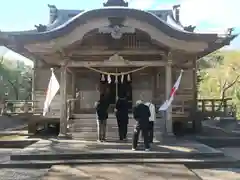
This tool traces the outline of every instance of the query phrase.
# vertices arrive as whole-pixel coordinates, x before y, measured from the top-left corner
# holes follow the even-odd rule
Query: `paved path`
[[[218,169],[194,169],[193,171],[204,180],[240,180],[240,168],[220,168],[222,169],[216,168]],[[233,148],[228,147],[224,148],[220,148],[219,150],[223,151],[226,156],[240,160],[240,148]]]
[[[56,166],[52,167],[48,174],[41,180],[62,180],[66,179],[71,180],[77,180],[81,179],[88,180],[127,180],[125,179],[132,180],[199,180],[199,178],[192,172],[182,165],[171,165],[155,164],[137,165],[121,164],[109,165],[106,164],[102,165],[93,165],[71,166]]]
[[[219,169],[198,169],[192,170],[194,173],[200,177],[201,177],[202,180],[240,180],[240,169],[238,168],[228,168],[222,169],[223,168]]]

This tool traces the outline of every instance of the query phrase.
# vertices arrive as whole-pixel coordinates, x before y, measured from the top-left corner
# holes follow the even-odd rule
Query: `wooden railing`
[[[188,117],[190,115],[191,109],[191,105],[185,101],[181,101],[181,102],[177,104],[173,104],[172,107],[172,117]],[[79,99],[69,99],[67,102],[67,117],[68,121],[71,121],[72,118],[74,113],[78,113],[75,110],[75,105],[76,101],[79,101]],[[109,109],[109,113],[113,113],[114,112],[113,110],[115,106],[114,105],[110,105]],[[158,110],[161,104],[160,103],[152,102],[155,104],[156,108],[156,112],[158,112]],[[129,112],[130,114],[132,111],[132,109],[130,109]],[[160,116],[162,115],[158,113],[158,116]],[[95,111],[94,109],[93,114]]]
[[[198,111],[206,115],[204,116],[212,117],[229,116],[235,116],[236,114],[236,106],[231,103],[232,98],[227,98],[223,99],[198,99]]]
[[[36,101],[26,100],[5,100],[2,107],[3,107],[2,111],[3,115],[5,113],[10,114],[14,114],[29,113],[34,112],[35,108],[34,110],[34,105]]]
[[[232,98],[227,98],[223,100],[221,99],[198,99],[197,110],[202,113],[206,116],[210,117],[223,116],[235,116],[236,112],[236,106],[230,103],[231,99]],[[37,106],[37,101],[12,100],[11,100],[8,100],[4,102],[3,111],[1,112],[8,114],[34,113],[39,113],[41,114],[43,110],[38,107]],[[181,103],[175,104],[172,105],[172,116],[175,117],[185,117],[189,116],[190,113],[192,108],[190,104],[184,101],[181,101]],[[74,113],[76,101],[80,100],[78,99],[69,99],[67,102],[67,119],[70,120],[72,119]],[[156,107],[156,111],[159,107],[161,103],[155,103]],[[53,109],[50,111],[55,112]],[[55,111],[60,111],[59,109]]]
[[[11,115],[28,114],[42,114],[43,112],[43,108],[40,108],[38,105],[39,101],[25,100],[6,100],[1,104],[0,109],[1,107],[0,112],[4,115]],[[55,108],[55,109],[50,107],[50,114],[54,116],[55,114],[59,114],[60,110]]]

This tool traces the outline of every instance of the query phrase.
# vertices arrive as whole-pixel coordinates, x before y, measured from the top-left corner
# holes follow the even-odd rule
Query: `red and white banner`
[[[173,100],[177,90],[178,90],[181,80],[183,72],[183,70],[181,70],[180,74],[172,89],[171,90],[169,99],[164,102],[159,109],[159,111],[166,111],[172,103]]]
[[[47,91],[46,96],[46,98],[44,104],[43,112],[43,116],[45,116],[49,109],[51,103],[54,97],[58,91],[60,87],[59,83],[53,71],[53,69],[51,69],[51,77],[49,82]]]

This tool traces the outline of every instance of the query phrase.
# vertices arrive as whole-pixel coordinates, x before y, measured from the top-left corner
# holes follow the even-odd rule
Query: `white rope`
[[[115,73],[103,71],[100,70],[95,68],[89,67],[86,66],[85,68],[89,69],[102,74],[106,75],[110,75],[117,76],[126,75],[139,71],[144,69],[148,67],[150,66],[146,66],[139,68],[135,69],[130,71],[124,72]]]

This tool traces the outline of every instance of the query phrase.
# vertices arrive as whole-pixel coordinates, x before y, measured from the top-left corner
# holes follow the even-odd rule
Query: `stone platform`
[[[94,141],[89,141],[67,140],[60,140],[52,139],[50,140],[41,140],[34,144],[26,148],[11,156],[12,160],[26,160],[38,160],[35,158],[47,159],[49,160],[58,156],[61,160],[61,156],[75,156],[79,155],[79,158],[82,159],[81,154],[85,156],[88,154],[94,158],[94,154],[105,154],[106,156],[112,154],[130,154],[138,156],[142,153],[141,159],[150,154],[157,154],[158,158],[163,158],[167,157],[171,158],[186,157],[195,157],[199,156],[203,157],[210,156],[221,156],[224,154],[220,151],[210,147],[203,144],[192,141],[186,140],[178,140],[174,139],[164,142],[154,142],[151,148],[151,152],[144,152],[143,144],[141,141],[137,150],[138,151],[131,151],[131,142],[107,142],[101,143]]]
[[[235,167],[240,167],[240,163],[232,158],[226,158],[223,152],[193,141],[183,140],[170,140],[166,142],[156,142],[154,143],[150,152],[145,152],[143,149],[143,143],[141,142],[137,151],[131,151],[131,143],[126,143],[110,142],[102,143],[86,141],[68,140],[62,140],[52,139],[50,140],[41,140],[34,144],[28,147],[13,153],[10,157],[10,161],[0,164],[0,168],[7,168],[12,167],[16,168],[20,167],[31,168],[48,168],[54,165],[101,164],[113,164],[115,163],[122,164],[126,163],[131,164],[136,164],[153,163],[157,164],[161,163],[168,164],[183,164],[200,168],[204,166],[212,167],[224,164],[227,168],[231,165],[235,164]]]

